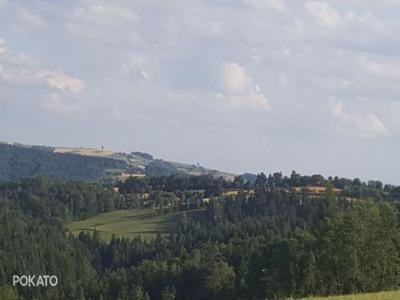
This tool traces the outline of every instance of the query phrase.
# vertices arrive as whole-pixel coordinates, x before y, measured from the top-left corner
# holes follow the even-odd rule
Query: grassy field
[[[65,153],[82,155],[86,156],[105,157],[110,157],[116,154],[112,151],[95,149],[93,148],[76,148],[62,147],[58,147],[54,149],[54,153]]]
[[[326,187],[314,186],[306,186],[304,187],[296,187],[294,188],[296,192],[302,192],[303,188],[304,189],[311,193],[317,193],[315,194],[321,193],[325,193],[326,189]],[[337,188],[332,188],[332,191],[337,194],[341,193],[342,190]]]
[[[358,294],[342,296],[322,297],[315,297],[305,298],[302,300],[396,300],[400,299],[400,291],[392,291],[388,292],[373,293],[367,294]]]
[[[67,229],[74,234],[78,234],[82,231],[93,232],[95,228],[100,233],[100,237],[105,241],[109,241],[113,233],[117,236],[133,237],[139,235],[148,239],[155,238],[157,233],[166,234],[180,222],[182,217],[182,212],[176,212],[159,216],[152,216],[152,209],[133,209],[131,210],[119,210],[98,215],[85,220],[73,222],[67,225]],[[205,209],[198,209],[187,211],[188,218],[189,217],[199,221],[204,220],[205,214]]]

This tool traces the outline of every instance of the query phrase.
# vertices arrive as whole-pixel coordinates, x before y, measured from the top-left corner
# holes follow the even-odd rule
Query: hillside
[[[235,175],[227,173],[205,168],[198,165],[193,165],[154,159],[152,155],[140,152],[133,152],[129,154],[106,150],[102,150],[91,148],[80,148],[36,146],[16,144],[0,143],[0,180],[5,181],[37,176],[47,176],[59,180],[75,180],[97,182],[95,181],[114,180],[119,179],[124,180],[130,176],[153,176],[177,174],[188,175],[200,175],[209,174],[215,177],[222,177],[232,181]]]
[[[115,172],[119,172],[127,168],[127,164],[123,161],[99,157],[88,157],[66,153],[54,153],[51,148],[37,147],[30,147],[2,144],[0,147],[0,180],[6,181],[15,180],[22,178],[38,176],[47,176],[59,180],[95,181],[99,181],[111,176]]]

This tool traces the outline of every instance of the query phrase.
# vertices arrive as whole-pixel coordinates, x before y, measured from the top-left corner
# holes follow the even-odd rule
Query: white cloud
[[[4,41],[0,39],[0,54],[2,54],[0,62],[2,62],[2,66],[1,70],[2,74],[2,79],[12,82],[27,83],[36,83],[45,82],[48,86],[57,90],[62,93],[72,93],[79,94],[84,88],[84,81],[66,74],[62,71],[58,70],[54,70],[44,69],[40,67],[40,61],[37,59],[23,53],[16,54],[12,53],[6,53],[6,47]]]
[[[271,6],[278,10],[279,11],[283,12],[286,11],[286,7],[284,1],[285,0],[270,0],[269,2]]]
[[[75,12],[77,18],[90,18],[86,21],[90,22],[103,24],[105,23],[111,25],[121,24],[121,22],[135,22],[138,20],[138,16],[131,9],[127,8],[119,7],[115,5],[91,4],[83,8],[78,8]]]
[[[220,98],[237,107],[248,107],[253,109],[270,110],[270,101],[260,92],[260,88],[257,84],[253,82],[252,78],[248,77],[244,68],[238,64],[233,62],[222,65],[219,78],[221,84],[219,84],[221,93],[219,95]]]
[[[46,82],[50,86],[64,93],[78,93],[82,91],[84,87],[84,82],[77,78],[75,78],[65,74],[61,71],[42,70],[37,73],[38,77]]]
[[[287,10],[284,0],[243,0],[243,2],[256,8],[256,9],[271,8],[271,7],[275,9],[280,12],[286,12]]]
[[[84,88],[84,84],[82,80],[78,79],[66,74],[62,71],[42,68],[39,60],[23,53],[15,54],[12,52],[8,52],[4,55],[0,56],[0,81],[2,81],[2,86],[4,90],[13,90],[12,96],[6,96],[15,99],[20,99],[18,101],[30,102],[42,107],[47,110],[55,112],[65,112],[83,110],[78,97]],[[29,91],[28,98],[24,91]],[[2,40],[0,45],[5,45]]]
[[[20,31],[28,32],[34,30],[40,30],[46,27],[47,24],[45,20],[41,17],[26,10],[23,10],[18,13],[17,20],[17,24],[14,24],[14,28],[15,28]]]
[[[365,114],[355,113],[349,113],[344,111],[343,105],[340,101],[334,104],[332,109],[332,113],[335,119],[340,130],[341,130],[348,134],[354,135],[365,138],[370,138],[385,137],[390,135],[390,133],[382,122],[375,113],[370,112]]]
[[[3,63],[17,67],[35,67],[39,66],[40,63],[38,59],[34,58],[31,56],[24,53],[20,53],[16,55],[9,53],[7,53],[7,48],[6,44],[4,40],[0,38],[0,56],[1,60]]]
[[[229,94],[242,94],[246,93],[249,84],[247,76],[243,67],[235,63],[228,63],[224,65],[223,64],[222,69],[221,80],[224,91]]]
[[[80,111],[83,109],[81,105],[75,101],[77,100],[72,97],[68,97],[68,96],[57,93],[53,93],[45,97],[45,101],[41,102],[41,106],[45,109],[52,112],[62,113],[69,112],[75,112]]]
[[[20,53],[20,54],[13,56],[8,57],[8,62],[16,66],[23,66],[28,68],[32,68],[39,67],[40,63],[41,62],[37,59],[31,56],[24,53]]]
[[[327,27],[336,27],[342,24],[343,23],[343,19],[341,15],[332,7],[328,4],[324,2],[320,1],[306,1],[305,3],[305,7],[308,11],[310,13],[319,20],[321,24]]]
[[[4,54],[7,50],[6,44],[5,44],[4,40],[0,38],[0,56]]]
[[[127,76],[131,77],[137,81],[150,81],[150,78],[147,71],[148,63],[145,58],[144,56],[132,53],[127,53],[129,54],[124,55],[122,59],[121,68],[122,73]]]
[[[366,74],[374,77],[379,79],[391,81],[400,81],[400,61],[387,61],[385,62],[373,60],[370,60],[363,58],[360,63],[360,69]]]
[[[118,6],[114,4],[87,4],[75,8],[68,21],[66,24],[67,29],[72,33],[76,35],[99,39],[105,41],[110,41],[118,38],[126,38],[126,35],[135,35],[132,26],[139,21],[139,16],[134,11],[127,7]],[[119,31],[116,35],[115,31]]]
[[[112,107],[112,116],[117,120],[122,120],[126,117],[125,116],[118,106],[115,104],[113,104]]]

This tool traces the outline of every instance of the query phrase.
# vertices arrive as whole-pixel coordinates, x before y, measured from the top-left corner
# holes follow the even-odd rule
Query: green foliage
[[[179,173],[176,167],[172,165],[172,164],[165,161],[158,160],[154,160],[145,168],[145,172],[147,176],[165,176]]]
[[[0,299],[13,300],[18,300],[20,299],[18,294],[16,290],[15,289],[8,286],[4,286],[0,287]]]
[[[122,197],[113,191],[112,187],[93,184],[75,182],[61,183],[55,182],[43,177],[36,177],[38,178],[27,179],[17,182],[0,184],[0,191],[4,196],[14,200],[23,211],[34,217],[47,218],[57,218],[60,220],[73,220],[86,218],[100,213],[112,211],[121,207]]]
[[[176,298],[176,293],[175,288],[167,287],[168,288],[164,289],[161,295],[161,300],[175,300]]]

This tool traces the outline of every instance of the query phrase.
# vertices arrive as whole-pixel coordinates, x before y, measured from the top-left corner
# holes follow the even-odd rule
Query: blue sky
[[[164,159],[194,163],[233,172],[289,172],[294,169],[303,174],[320,174],[375,179],[400,184],[400,176],[395,167],[399,162],[400,110],[400,28],[399,1],[391,0],[302,1],[274,0],[228,0],[170,1],[22,1],[0,0],[0,140],[36,144],[100,147],[128,152],[135,150],[146,151]]]

